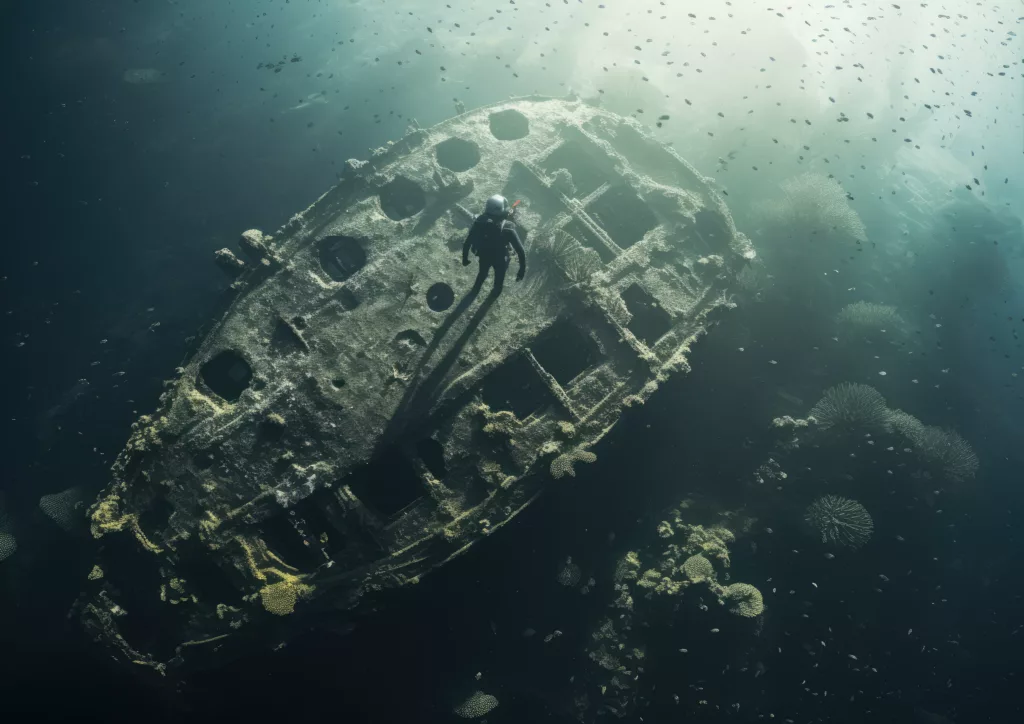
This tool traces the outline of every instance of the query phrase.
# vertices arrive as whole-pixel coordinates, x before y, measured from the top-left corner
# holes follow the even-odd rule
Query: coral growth
[[[763,613],[764,607],[762,594],[756,587],[745,583],[735,583],[720,590],[719,597],[720,602],[729,606],[729,612],[744,617],[755,617]]]
[[[701,582],[708,579],[713,579],[715,575],[713,564],[709,560],[700,554],[689,557],[683,564],[682,569],[690,580],[695,583]]]
[[[846,305],[837,316],[837,321],[841,324],[868,331],[901,331],[905,325],[905,321],[894,306],[859,301]]]
[[[280,616],[288,615],[294,612],[295,605],[298,600],[312,591],[312,587],[292,580],[284,580],[279,582],[262,587],[259,592],[263,607],[270,613]]]
[[[614,575],[614,579],[616,583],[636,580],[641,566],[641,562],[637,553],[633,551],[630,551],[618,561]]]
[[[39,506],[43,513],[64,530],[70,532],[80,527],[84,527],[85,521],[85,500],[83,491],[77,487],[71,487],[61,492],[42,496],[39,501]]]
[[[933,466],[950,482],[958,483],[974,478],[978,470],[980,463],[970,444],[958,433],[954,430],[925,425],[915,417],[901,410],[890,410],[889,418],[892,429],[907,439],[914,451],[924,462]]]
[[[963,482],[975,476],[979,466],[979,460],[968,442],[956,432],[932,426],[919,425],[907,427],[907,436],[917,454],[924,460],[940,469],[946,478],[952,482]]]
[[[810,416],[814,418],[820,429],[826,430],[834,428],[845,431],[862,430],[870,430],[884,431],[890,428],[890,415],[884,397],[870,386],[856,383],[842,383],[826,390],[822,398],[810,411]]]
[[[575,477],[575,472],[573,465],[575,462],[592,463],[596,461],[597,455],[581,447],[577,447],[570,450],[555,458],[550,465],[550,473],[555,479],[559,479],[567,475],[571,477]]]
[[[858,502],[838,496],[826,495],[816,501],[808,508],[805,519],[820,535],[823,543],[857,548],[865,544],[870,538],[873,531],[873,521],[865,508]]]
[[[729,567],[730,563],[728,544],[735,541],[735,536],[730,530],[720,527],[705,528],[700,525],[693,525],[681,524],[676,526],[678,532],[685,536],[685,541],[678,549],[685,553],[693,555],[700,554],[717,560],[722,563],[724,567]]]
[[[846,192],[838,182],[824,175],[816,173],[805,173],[781,183],[784,199],[763,209],[769,220],[788,227],[804,230],[811,236],[835,236],[851,240],[863,241],[867,239],[866,228],[856,211],[851,208]]]
[[[9,519],[6,510],[5,500],[2,494],[0,494],[0,562],[7,559],[17,551],[17,540],[11,531]]]
[[[568,557],[557,576],[557,581],[562,585],[568,587],[574,586],[581,580],[581,571],[580,567],[572,562],[572,558]]]
[[[514,436],[522,427],[522,423],[513,412],[505,410],[493,411],[486,405],[482,403],[477,408],[484,418],[484,422],[483,431],[489,435],[510,438]]]
[[[478,691],[470,696],[465,700],[453,708],[453,713],[459,717],[469,719],[482,717],[487,714],[499,705],[497,698],[491,695]]]
[[[601,268],[602,264],[600,257],[596,251],[582,245],[579,241],[569,234],[561,230],[556,230],[539,245],[538,249],[551,257],[557,267],[561,269],[569,281],[575,284],[583,282],[588,279]]]

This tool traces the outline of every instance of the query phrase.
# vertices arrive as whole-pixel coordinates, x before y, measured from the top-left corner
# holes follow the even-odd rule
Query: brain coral
[[[730,612],[743,617],[755,617],[761,614],[764,609],[763,597],[759,590],[750,584],[742,583],[736,583],[725,587],[721,595],[722,600],[730,604]]]
[[[703,556],[698,554],[690,557],[684,562],[682,568],[689,579],[694,582],[701,582],[707,579],[713,579],[715,575],[713,564],[708,559]]]

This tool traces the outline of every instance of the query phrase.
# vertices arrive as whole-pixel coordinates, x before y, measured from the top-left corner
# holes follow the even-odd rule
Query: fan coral
[[[826,390],[822,398],[810,411],[810,416],[814,418],[821,429],[839,428],[848,430],[852,428],[864,428],[874,430],[888,430],[890,425],[890,412],[882,395],[870,386],[856,383],[842,383]]]
[[[73,487],[61,492],[42,496],[39,501],[39,506],[43,513],[55,522],[64,530],[69,532],[80,526],[85,526],[85,499],[81,488]]]
[[[968,442],[956,432],[932,426],[921,425],[908,428],[907,437],[911,442],[916,452],[925,460],[939,467],[951,482],[962,482],[974,477],[979,466],[979,460]]]
[[[561,230],[556,230],[551,236],[547,237],[538,245],[538,249],[548,253],[556,264],[564,273],[570,282],[577,283],[585,281],[602,267],[602,262],[597,252],[583,245],[571,235]]]
[[[893,306],[859,301],[845,306],[837,316],[837,321],[842,324],[873,331],[888,331],[901,330],[906,322]]]
[[[889,423],[893,430],[902,435],[910,439],[923,427],[923,423],[912,415],[901,410],[890,410]]]
[[[798,228],[807,228],[811,234],[830,233],[856,240],[863,241],[867,239],[865,227],[858,214],[850,206],[846,192],[837,181],[821,174],[805,173],[781,183],[785,199],[775,206],[773,214],[781,221]]]
[[[873,531],[873,521],[865,508],[858,502],[838,496],[826,495],[813,503],[807,511],[805,520],[821,534],[822,542],[855,548],[862,546],[869,540]]]

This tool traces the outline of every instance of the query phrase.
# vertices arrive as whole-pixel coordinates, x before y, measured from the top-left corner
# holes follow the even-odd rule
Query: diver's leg
[[[479,293],[487,277],[491,264],[486,261],[484,257],[480,257],[477,277],[470,292],[470,296],[474,296]]]
[[[491,294],[495,296],[499,295],[502,291],[506,272],[509,265],[509,258],[497,260],[494,264],[495,275],[494,284]]]

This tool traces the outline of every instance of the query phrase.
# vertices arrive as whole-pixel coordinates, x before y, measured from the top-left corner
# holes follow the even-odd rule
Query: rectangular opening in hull
[[[295,518],[291,514],[292,510],[280,509],[266,519],[258,522],[254,526],[258,535],[270,549],[286,563],[301,570],[308,570],[313,568],[321,562],[317,554],[318,549],[307,543],[290,518]]]
[[[416,453],[425,466],[434,477],[439,480],[443,480],[447,472],[447,468],[444,455],[444,447],[436,439],[427,437],[418,440],[416,444]]]
[[[376,555],[382,549],[373,536],[362,526],[359,516],[351,515],[347,507],[340,502],[338,495],[338,485],[345,483],[347,479],[331,487],[317,490],[296,507],[297,512],[306,522],[308,528],[331,557],[340,556],[353,556],[357,558]],[[326,535],[326,543],[323,543],[322,535]]]
[[[141,529],[150,539],[157,542],[162,541],[171,516],[175,510],[173,505],[169,502],[163,494],[157,494],[150,502],[148,507],[140,514],[138,522]]]
[[[608,175],[591,157],[581,142],[572,140],[564,143],[552,152],[542,163],[542,168],[550,174],[558,169],[565,169],[570,173],[576,190],[575,197],[580,198],[587,196],[609,180]]]
[[[563,210],[563,206],[558,197],[554,195],[534,173],[519,161],[513,163],[505,184],[500,193],[512,203],[517,200],[521,202],[522,207],[540,216],[542,222]],[[523,237],[522,227],[519,236]]]
[[[306,534],[312,545],[316,546],[318,550],[322,548],[330,555],[334,555],[344,550],[348,542],[346,536],[329,519],[322,506],[321,499],[314,495],[304,500],[294,507],[297,526]]]
[[[555,399],[546,385],[526,358],[521,355],[516,354],[487,376],[482,383],[481,390],[483,401],[493,410],[509,410],[515,414],[517,418],[524,419],[546,405],[553,403]]]
[[[612,187],[595,199],[586,208],[588,214],[610,237],[620,247],[627,248],[641,240],[647,232],[658,226],[658,219],[648,207],[630,187],[621,185]]]
[[[671,329],[671,317],[649,293],[635,282],[622,292],[621,296],[632,318],[627,328],[639,339],[649,346],[653,344]]]
[[[216,559],[205,545],[194,537],[178,543],[176,549],[178,560],[175,566],[175,573],[187,582],[189,590],[197,595],[202,603],[223,603],[234,606],[240,602],[242,595],[240,588],[244,582],[235,570],[221,568],[217,563]]]
[[[372,510],[384,518],[389,519],[422,496],[425,492],[420,479],[412,465],[396,447],[386,451],[373,461],[355,470],[341,481],[348,485],[353,494]]]
[[[581,373],[595,364],[602,358],[594,341],[575,325],[567,320],[559,320],[543,333],[530,348],[534,356],[544,369],[552,375],[561,386],[566,386]]]
[[[181,641],[179,636],[189,617],[190,609],[189,604],[175,605],[161,599],[161,592],[166,599],[168,580],[161,575],[157,561],[151,552],[143,549],[131,534],[110,535],[106,540],[101,554],[102,569],[113,599],[126,613],[115,620],[118,633],[134,648],[151,654],[159,660],[166,660],[172,657]]]
[[[728,244],[732,237],[727,221],[719,212],[706,209],[702,209],[696,213],[693,226],[689,229],[698,236],[712,253],[719,253],[728,249]]]

